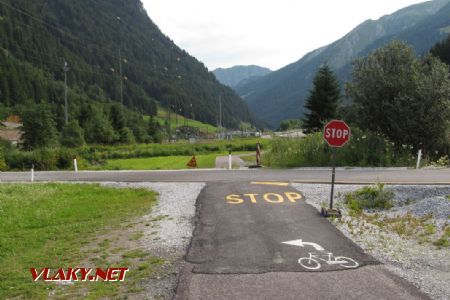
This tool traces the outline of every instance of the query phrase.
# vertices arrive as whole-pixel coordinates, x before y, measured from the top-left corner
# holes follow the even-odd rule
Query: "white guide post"
[[[422,150],[420,149],[419,149],[417,157],[416,169],[419,169],[420,167],[420,163],[422,154]]]

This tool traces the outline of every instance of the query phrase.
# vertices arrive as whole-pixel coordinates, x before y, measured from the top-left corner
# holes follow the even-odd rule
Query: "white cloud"
[[[179,46],[204,63],[210,70],[220,67],[229,67],[239,64],[243,65],[254,64],[276,69],[280,68],[299,59],[308,52],[332,42],[341,37],[366,19],[375,19],[412,4],[422,2],[415,0],[380,0],[374,1],[342,0],[338,1],[326,0],[305,1],[301,0],[229,0],[225,1],[199,0],[142,0],[150,17],[159,27],[166,34]]]

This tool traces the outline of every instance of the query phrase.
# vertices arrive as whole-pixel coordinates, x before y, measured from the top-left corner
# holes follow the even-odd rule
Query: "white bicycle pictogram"
[[[324,262],[329,265],[339,265],[345,268],[355,268],[359,266],[358,262],[357,262],[351,258],[346,257],[342,256],[338,256],[334,257],[332,252],[330,253],[319,255],[309,252],[309,257],[303,257],[298,260],[298,263],[303,267],[307,269],[314,270],[320,269],[321,265],[320,261]],[[325,256],[327,258],[321,258]]]

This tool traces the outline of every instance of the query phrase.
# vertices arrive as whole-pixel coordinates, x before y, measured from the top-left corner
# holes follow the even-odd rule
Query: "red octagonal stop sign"
[[[350,140],[351,133],[350,128],[344,121],[340,120],[333,120],[325,125],[324,129],[323,136],[326,142],[332,147],[341,147]]]

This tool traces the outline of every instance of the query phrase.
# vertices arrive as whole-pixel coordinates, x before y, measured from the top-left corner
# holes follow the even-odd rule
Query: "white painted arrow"
[[[319,245],[315,243],[309,242],[303,242],[302,239],[297,239],[299,240],[295,240],[283,242],[282,243],[291,245],[296,246],[305,247],[305,245],[307,245],[311,246],[315,248],[315,250],[320,251],[324,251],[325,249]]]

